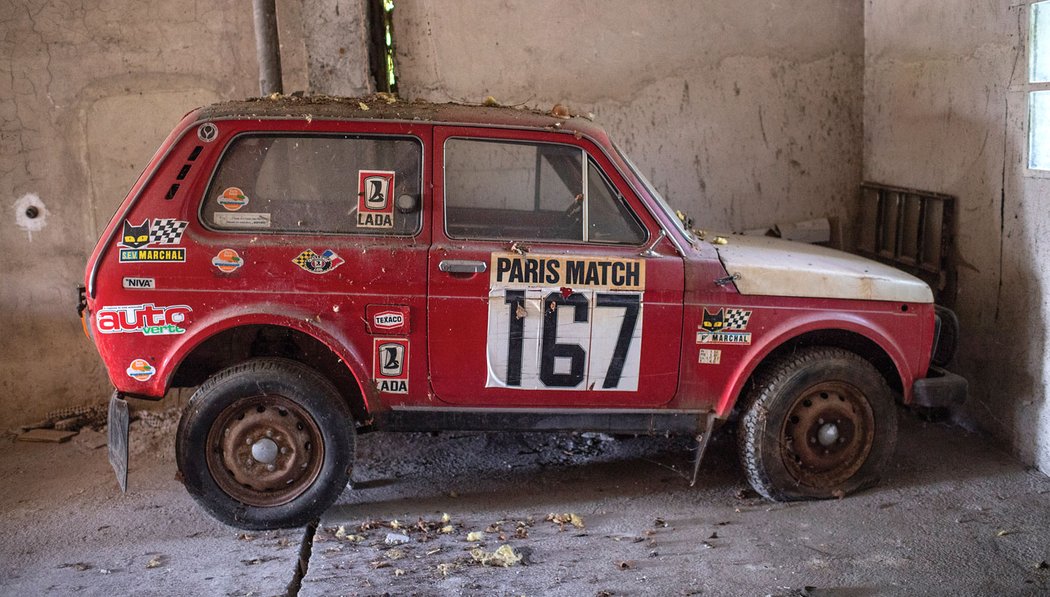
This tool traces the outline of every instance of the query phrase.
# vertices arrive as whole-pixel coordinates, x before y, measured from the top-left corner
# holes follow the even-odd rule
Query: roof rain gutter
[[[278,33],[275,0],[253,0],[253,10],[259,72],[260,94],[265,97],[275,93],[283,93],[279,39]]]

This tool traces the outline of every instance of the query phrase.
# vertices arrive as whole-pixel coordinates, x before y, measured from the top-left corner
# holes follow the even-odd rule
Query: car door
[[[682,327],[683,263],[656,223],[596,145],[568,134],[448,127],[435,127],[434,226],[428,268],[428,346],[432,392],[441,402],[470,407],[652,408],[668,402],[676,392]]]

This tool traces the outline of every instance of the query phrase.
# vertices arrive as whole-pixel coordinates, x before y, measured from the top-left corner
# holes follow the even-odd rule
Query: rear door
[[[483,407],[595,407],[650,408],[668,402],[676,392],[682,315],[683,264],[668,241],[660,237],[658,226],[595,144],[566,134],[445,127],[435,129],[434,238],[428,262],[428,343],[432,392],[444,403]],[[656,252],[644,252],[655,241]]]

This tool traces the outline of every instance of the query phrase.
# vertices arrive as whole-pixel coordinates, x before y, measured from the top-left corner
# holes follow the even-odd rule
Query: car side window
[[[647,233],[619,194],[581,148],[567,145],[455,138],[446,140],[444,151],[445,217],[447,234],[452,238],[641,244]]]
[[[330,233],[384,235],[413,235],[421,228],[421,188],[422,146],[418,140],[407,138],[373,138],[345,135],[288,136],[284,135],[244,135],[235,139],[224,153],[202,202],[201,217],[205,224],[213,229],[294,233]]]

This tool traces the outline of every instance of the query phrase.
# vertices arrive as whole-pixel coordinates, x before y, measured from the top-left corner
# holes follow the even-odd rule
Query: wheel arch
[[[800,332],[796,326],[795,333],[771,334],[766,338],[773,338],[762,344],[754,347],[749,358],[743,360],[732,384],[728,384],[718,402],[717,413],[722,418],[728,418],[756,374],[762,367],[784,354],[807,346],[824,346],[840,348],[854,353],[873,365],[878,372],[886,381],[889,387],[907,402],[914,377],[905,365],[906,359],[902,350],[884,334],[874,328],[857,322],[839,321],[831,325],[823,324],[812,325]]]
[[[213,374],[229,366],[257,357],[283,357],[302,363],[316,370],[334,385],[350,409],[356,421],[363,423],[371,418],[375,397],[368,392],[369,386],[360,382],[367,377],[364,361],[351,348],[322,329],[301,324],[301,320],[268,316],[242,316],[232,325],[215,325],[198,331],[190,341],[184,342],[177,353],[171,356],[166,387],[192,387],[202,383]]]

